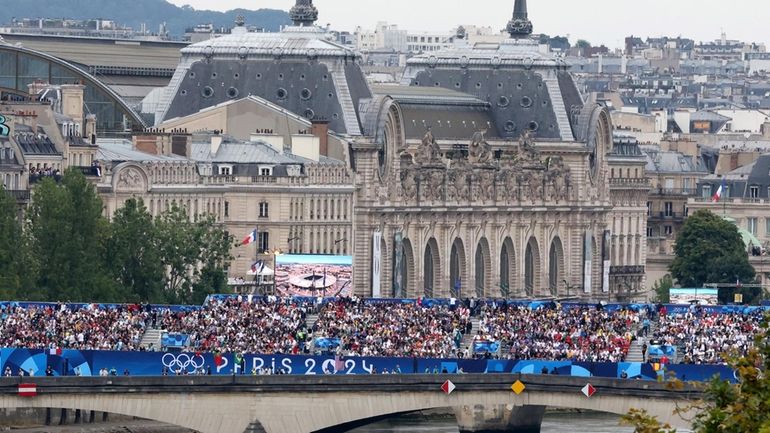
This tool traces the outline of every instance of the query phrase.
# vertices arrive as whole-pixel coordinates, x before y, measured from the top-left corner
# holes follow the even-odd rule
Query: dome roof
[[[285,27],[279,32],[270,33],[248,32],[242,21],[238,21],[231,34],[190,45],[182,50],[182,59],[156,111],[156,125],[166,120],[186,116],[231,100],[252,96],[258,96],[294,113],[312,120],[324,120],[329,122],[329,128],[338,133],[356,136],[362,134],[358,110],[361,101],[371,98],[371,92],[359,64],[360,56],[353,50],[335,42],[332,33],[313,24],[318,14],[311,0],[298,0],[291,13],[295,25]]]
[[[488,102],[500,137],[515,139],[528,129],[538,138],[566,141],[575,141],[577,137],[577,114],[585,104],[572,76],[567,71],[569,66],[564,59],[552,53],[541,50],[538,42],[530,37],[532,26],[527,13],[526,0],[516,0],[513,17],[507,28],[512,37],[499,43],[478,43],[472,46],[463,38],[457,39],[452,47],[439,51],[416,56],[408,60],[402,84],[413,86],[444,87],[473,95]]]

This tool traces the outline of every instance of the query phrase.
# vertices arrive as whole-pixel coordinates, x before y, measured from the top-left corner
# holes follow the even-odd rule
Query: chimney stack
[[[329,155],[328,143],[329,127],[329,121],[324,119],[317,119],[312,121],[311,133],[319,139],[319,151],[320,155],[327,156]]]

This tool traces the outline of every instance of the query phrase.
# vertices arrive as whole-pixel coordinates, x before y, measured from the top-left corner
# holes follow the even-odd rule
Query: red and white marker
[[[18,396],[21,397],[33,397],[37,396],[37,389],[35,384],[20,384],[18,387]]]
[[[456,386],[449,380],[448,380],[442,384],[441,389],[444,393],[448,395],[452,393],[456,388]]]
[[[594,386],[593,387],[590,383],[581,389],[582,392],[586,397],[591,398],[596,392],[596,390]]]

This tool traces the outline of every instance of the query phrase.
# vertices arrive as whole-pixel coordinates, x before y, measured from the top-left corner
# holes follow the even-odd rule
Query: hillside
[[[273,31],[278,30],[279,27],[290,23],[288,12],[279,10],[263,9],[254,11],[242,9],[237,9],[225,12],[198,10],[188,6],[178,7],[164,0],[132,0],[128,2],[124,0],[23,0],[25,1],[9,2],[0,10],[0,24],[8,23],[14,18],[56,18],[83,19],[100,18],[113,20],[120,24],[138,29],[143,22],[152,31],[157,32],[160,24],[165,22],[171,35],[175,37],[181,36],[186,28],[205,23],[212,23],[217,27],[232,28],[235,17],[240,14],[245,16],[247,25],[260,27]]]

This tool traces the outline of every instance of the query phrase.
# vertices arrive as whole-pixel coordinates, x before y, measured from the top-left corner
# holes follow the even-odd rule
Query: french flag
[[[726,180],[723,176],[722,183],[712,198],[712,201],[716,203],[720,201],[723,195],[727,188]]]
[[[248,236],[244,238],[241,245],[245,246],[257,241],[257,231],[255,228]]]
[[[51,348],[53,349],[49,349],[48,354],[50,355],[57,356],[61,356],[62,354],[62,349],[60,348]]]

